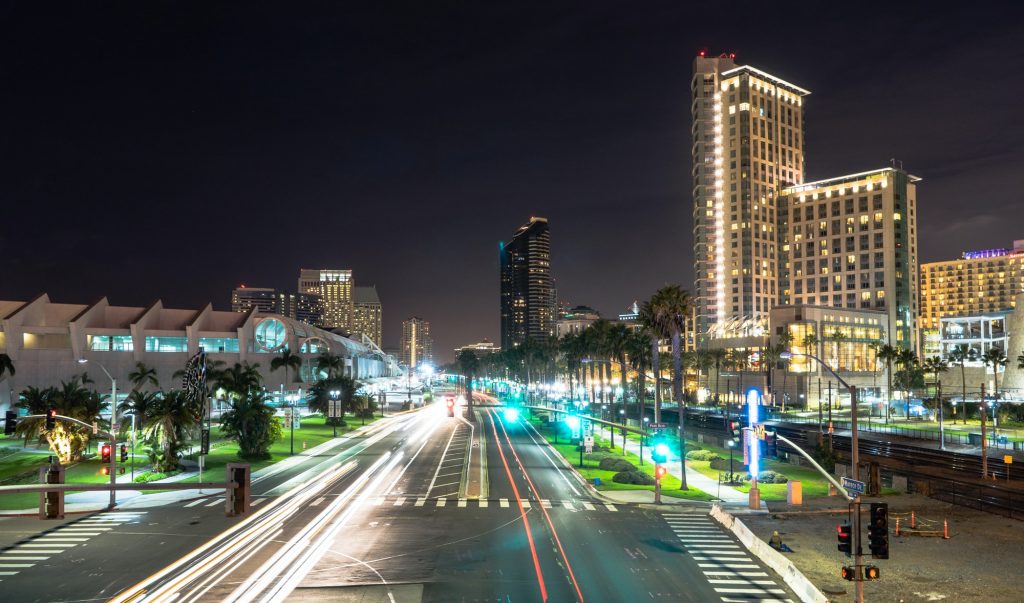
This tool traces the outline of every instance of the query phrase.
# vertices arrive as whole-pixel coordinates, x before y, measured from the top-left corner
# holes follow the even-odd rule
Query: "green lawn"
[[[602,484],[595,487],[599,490],[654,490],[654,485],[639,485],[616,483],[612,479],[616,472],[597,469],[601,457],[612,456],[625,459],[647,474],[653,476],[654,465],[648,461],[641,465],[639,457],[631,453],[621,455],[621,444],[615,452],[584,455],[584,468],[579,468],[579,450],[577,446],[566,442],[564,434],[559,437],[559,443],[556,444],[553,430],[545,423],[532,419],[531,421],[550,444],[589,482],[593,484],[595,478],[600,478]],[[713,496],[696,489],[680,490],[680,480],[668,474],[662,481],[662,493],[668,496],[692,500],[705,501],[713,500]],[[607,446],[609,442],[595,435],[595,445]]]
[[[104,475],[101,470],[102,466],[98,458],[91,458],[70,466],[66,469],[65,478],[66,483],[108,483],[110,479],[109,475]],[[38,505],[38,493],[17,493],[15,494],[6,494],[0,497],[0,510],[11,510],[33,508]],[[31,467],[38,467],[46,464],[46,456],[42,456],[42,462],[36,463]],[[5,471],[8,467],[7,459],[0,460],[0,465]],[[39,483],[35,479],[21,483]]]

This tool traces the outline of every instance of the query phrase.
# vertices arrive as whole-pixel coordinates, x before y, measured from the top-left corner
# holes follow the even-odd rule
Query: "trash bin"
[[[595,477],[594,480],[594,487],[601,486],[601,478],[597,477]]]
[[[1002,436],[998,436],[997,440],[998,444],[1003,445],[1007,445],[1008,441],[1008,437],[1004,435]]]
[[[982,435],[979,433],[969,433],[969,444],[974,445],[982,445]]]

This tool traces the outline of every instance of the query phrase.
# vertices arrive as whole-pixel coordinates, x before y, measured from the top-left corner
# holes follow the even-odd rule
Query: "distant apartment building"
[[[916,184],[920,179],[899,169],[885,168],[783,188],[777,203],[780,248],[778,252],[780,304],[880,310],[887,315],[886,331],[891,339],[888,344],[915,349],[918,345],[916,320],[918,313]]]
[[[778,193],[784,187],[804,182],[804,98],[811,92],[751,66],[736,66],[735,55],[707,56],[703,52],[694,60],[691,84],[694,250],[696,329],[703,336],[714,324],[734,320],[753,320],[766,324],[769,310],[778,303],[778,243],[775,231]]]
[[[967,316],[977,316],[1015,308],[1016,295],[1024,291],[1024,239],[1013,242],[1013,247],[964,252],[959,259],[926,263],[921,265],[921,316],[922,328],[933,330],[939,329],[941,320],[946,317]]]
[[[318,295],[322,306],[322,319],[324,328],[333,329],[341,329],[349,332],[353,330],[354,303],[353,296],[353,276],[351,270],[331,269],[301,269],[298,281],[298,293]]]
[[[254,309],[259,312],[264,313],[276,313],[277,291],[272,288],[248,287],[242,285],[232,290],[231,301],[231,310],[234,312],[246,312]]]
[[[382,343],[382,306],[375,286],[355,286],[353,296],[353,335],[365,335],[379,347]]]
[[[499,248],[501,341],[501,349],[510,349],[530,339],[540,340],[555,335],[556,307],[556,294],[551,274],[550,233],[547,218],[532,217],[529,222],[519,228],[510,241],[501,243]]]
[[[500,347],[487,339],[482,340],[484,341],[455,348],[456,359],[463,351],[470,351],[479,357],[483,357],[501,351]]]
[[[560,338],[570,335],[577,335],[585,330],[592,324],[601,319],[599,312],[592,308],[585,306],[576,306],[565,311],[556,322],[556,335]]]
[[[433,342],[430,333],[430,323],[422,318],[412,317],[402,322],[401,361],[411,369],[415,369],[424,364],[431,364],[433,360]]]
[[[285,292],[277,292],[277,299],[276,312],[287,317],[315,326],[321,326],[323,322],[322,307],[319,296],[314,294]]]

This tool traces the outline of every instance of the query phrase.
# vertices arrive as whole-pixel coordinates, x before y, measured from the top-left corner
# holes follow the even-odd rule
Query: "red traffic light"
[[[101,469],[102,476],[103,475],[109,475],[110,471],[110,470],[109,466],[104,465]]]
[[[110,444],[106,443],[101,445],[100,449],[100,453],[102,462],[106,464],[110,463],[111,457],[111,448]]]
[[[656,469],[655,473],[657,480],[663,478],[667,473],[667,469],[664,465],[659,465]]]
[[[448,408],[453,408],[455,405],[455,398],[450,396],[446,398],[446,404]]]

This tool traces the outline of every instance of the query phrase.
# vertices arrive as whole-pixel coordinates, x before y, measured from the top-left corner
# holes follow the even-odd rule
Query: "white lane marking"
[[[64,548],[72,547],[77,545],[70,543],[62,543],[53,542],[45,544],[39,543],[28,543],[17,545],[15,549],[21,548],[30,549],[34,552],[44,552],[37,549],[45,549],[46,552],[54,552],[58,553],[63,552]]]
[[[215,500],[203,506],[207,507],[211,507],[215,506],[219,504],[223,504],[225,500],[221,499],[217,499],[219,500]]]
[[[66,528],[59,531],[60,534],[65,534],[69,536],[87,536],[91,537],[101,535],[103,532],[88,530],[89,531],[75,530],[71,530]]]
[[[20,555],[18,556],[10,556],[0,557],[0,561],[40,561],[45,560],[49,558],[49,556],[34,556]]]
[[[197,506],[205,502],[209,499],[203,498],[201,498],[194,501],[188,503],[183,506],[187,508]]]
[[[521,502],[523,509],[527,509],[531,508],[531,504],[529,500],[522,500]]]
[[[595,508],[592,504],[587,502],[583,502],[582,504],[585,509],[589,511],[593,511],[596,509]]]
[[[17,574],[19,572],[9,571],[0,571],[0,576],[12,576]]]
[[[446,445],[436,471],[428,487],[427,494],[428,496],[434,487],[436,481],[441,469],[441,463],[443,463],[449,449],[459,427],[456,427],[453,431]]]
[[[575,508],[571,501],[562,501],[562,507],[566,509],[575,510]]]
[[[745,584],[761,586],[767,585],[770,586],[778,586],[773,580],[757,580],[735,579],[729,579],[719,578],[717,579],[708,579],[709,584],[726,584],[724,585],[733,584]]]
[[[326,497],[325,496],[321,496],[311,503],[310,506],[318,506],[323,503]]]
[[[730,563],[724,562],[722,563],[699,563],[697,567],[714,568],[719,568],[724,567],[738,569],[759,569],[759,566],[750,564]]]
[[[419,507],[425,506],[424,505],[426,501],[426,497],[418,497],[416,501],[414,506]]]
[[[714,587],[715,592],[737,594],[750,594],[754,595],[765,594],[785,594],[784,589],[774,588],[730,588]]]
[[[753,571],[755,572],[721,570],[714,571],[704,570],[703,573],[709,576],[731,576],[754,577],[766,577],[769,575],[765,572],[761,572]]]
[[[467,506],[467,499],[465,498],[459,498],[458,501],[458,507],[463,508]]]
[[[499,503],[501,508],[508,508],[509,506],[509,500],[506,498],[500,498]]]
[[[34,541],[50,543],[65,542],[87,542],[90,538],[83,538],[63,536],[56,534],[51,534],[49,535],[44,535],[34,539]]]
[[[729,538],[721,537],[699,536],[677,536],[679,540],[684,543],[707,543],[712,544],[729,543],[733,542]]]
[[[443,497],[442,497],[438,499],[437,500],[436,507],[445,507],[446,505],[447,499]]]
[[[757,597],[757,603],[793,603],[792,599],[767,598]],[[722,603],[752,603],[750,598],[737,599],[725,597],[722,597]]]
[[[570,489],[576,497],[580,497],[580,493],[567,478],[564,464],[560,467],[552,458],[548,451],[552,449],[551,445],[543,438],[544,444],[542,445],[534,436],[531,430],[539,435],[535,427],[531,424],[527,423],[528,428],[525,432],[538,448],[543,455]]]
[[[258,498],[253,500],[250,504],[250,507],[255,507],[266,501],[268,499],[262,498]]]
[[[487,508],[489,503],[490,502],[486,499],[480,499],[478,500],[479,504],[479,508]]]
[[[401,506],[405,503],[406,497],[398,497],[393,504],[393,506]]]
[[[612,504],[607,504],[607,503],[604,505],[608,511],[616,512],[619,510]]]
[[[540,501],[543,508],[550,509],[552,506],[550,501],[546,499],[541,499]]]
[[[33,567],[36,563],[0,563],[0,568],[22,568]]]

